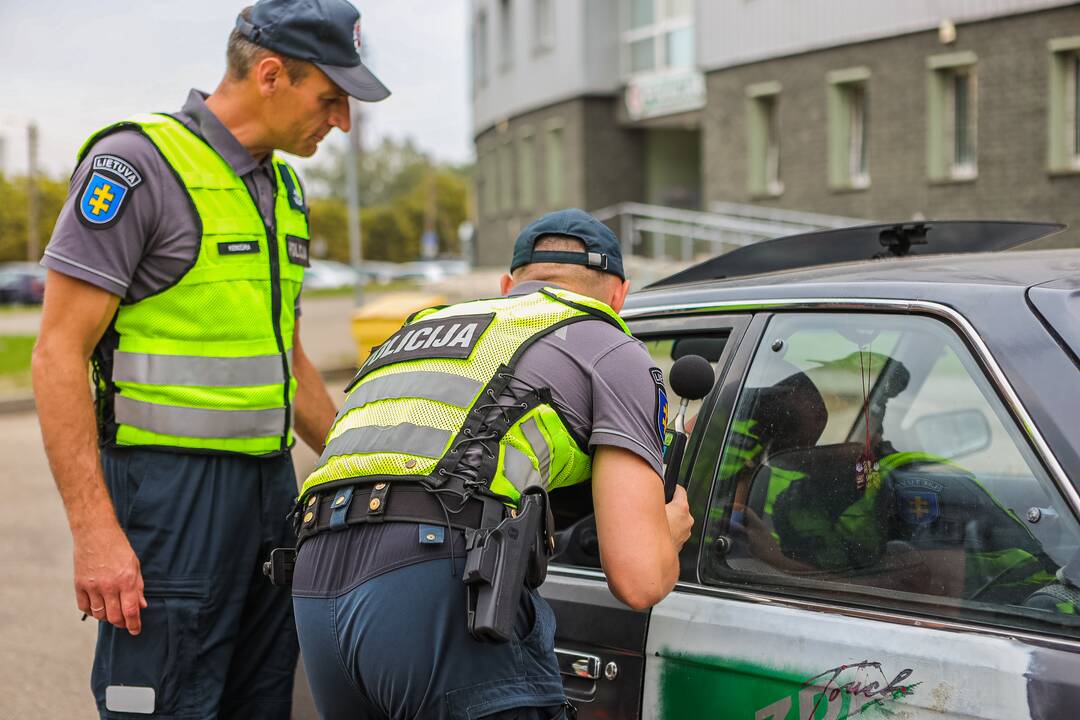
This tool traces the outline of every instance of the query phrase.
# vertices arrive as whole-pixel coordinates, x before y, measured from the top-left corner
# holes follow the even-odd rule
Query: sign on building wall
[[[634,121],[700,109],[705,106],[706,100],[705,80],[703,73],[695,70],[679,70],[670,72],[639,76],[629,80],[625,93],[625,103],[629,117]]]

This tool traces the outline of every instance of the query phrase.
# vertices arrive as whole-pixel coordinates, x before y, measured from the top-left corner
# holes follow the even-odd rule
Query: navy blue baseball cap
[[[360,14],[354,6],[346,0],[258,0],[251,9],[250,21],[241,16],[237,17],[236,28],[243,37],[260,46],[288,57],[311,62],[321,69],[342,91],[359,100],[373,102],[383,100],[391,93],[361,61],[360,50],[361,41]]]
[[[615,275],[625,280],[620,243],[613,231],[587,212],[576,208],[551,212],[542,216],[525,227],[516,238],[512,263],[510,270],[532,263],[565,263],[582,265]],[[554,235],[580,239],[584,244],[586,252],[554,251],[534,251],[534,245],[541,237]]]

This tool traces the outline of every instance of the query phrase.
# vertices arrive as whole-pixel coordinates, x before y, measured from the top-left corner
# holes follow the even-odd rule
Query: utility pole
[[[39,227],[38,223],[40,202],[37,183],[38,161],[38,130],[36,124],[31,121],[28,127],[28,161],[27,184],[27,259],[32,262],[40,260]]]
[[[346,169],[347,215],[350,265],[358,271],[363,258],[361,239],[361,227],[358,168],[362,152],[362,112],[357,102],[350,98],[351,128],[347,136]]]
[[[425,174],[425,194],[424,227],[420,250],[422,259],[429,260],[435,259],[438,254],[438,239],[436,231],[436,219],[437,211],[436,194],[435,173],[432,165],[428,162]]]

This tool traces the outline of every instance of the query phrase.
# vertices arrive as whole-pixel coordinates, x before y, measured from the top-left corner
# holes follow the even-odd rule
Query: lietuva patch
[[[91,228],[100,229],[109,227],[119,220],[128,194],[143,182],[143,176],[131,163],[117,156],[104,154],[93,156],[91,163],[91,171],[80,195],[78,217],[83,224]]]
[[[306,267],[310,267],[309,252],[309,239],[286,234],[286,249],[288,258],[291,263]]]
[[[480,339],[495,317],[494,313],[479,315],[458,316],[420,321],[406,325],[373,351],[357,375],[357,379],[376,369],[394,363],[422,359],[446,358],[451,359],[467,359],[472,353]]]
[[[650,372],[654,383],[656,395],[656,407],[655,414],[658,434],[661,444],[664,444],[668,422],[668,399],[662,371],[657,368],[651,368]]]

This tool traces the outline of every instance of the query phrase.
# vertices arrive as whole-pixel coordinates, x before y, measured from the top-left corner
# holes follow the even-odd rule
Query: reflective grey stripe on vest
[[[168,386],[239,387],[279,384],[283,382],[281,359],[279,354],[235,358],[168,355],[118,351],[114,353],[113,382],[132,382],[151,385]],[[292,351],[288,350],[288,359],[290,370],[292,366]]]
[[[521,424],[521,430],[528,441],[537,457],[539,464],[539,470],[542,482],[545,487],[550,483],[550,449],[539,428],[535,416]]]
[[[451,432],[434,428],[419,426],[409,423],[402,423],[395,426],[370,426],[354,428],[345,431],[330,441],[320,458],[320,465],[325,464],[332,456],[380,452],[391,452],[435,458],[441,456],[450,439]]]
[[[117,394],[114,400],[116,422],[160,434],[196,438],[249,438],[282,435],[285,421],[285,408],[249,411],[245,410],[215,410],[162,405],[136,400]]]
[[[342,412],[361,407],[366,404],[380,400],[402,398],[424,398],[438,401],[463,408],[469,407],[473,400],[479,393],[482,387],[480,382],[467,378],[447,373],[423,371],[401,373],[380,377],[362,382],[350,395]]]
[[[504,474],[511,483],[517,490],[522,491],[529,486],[542,484],[540,475],[534,468],[527,455],[512,445],[506,444],[504,452]]]

